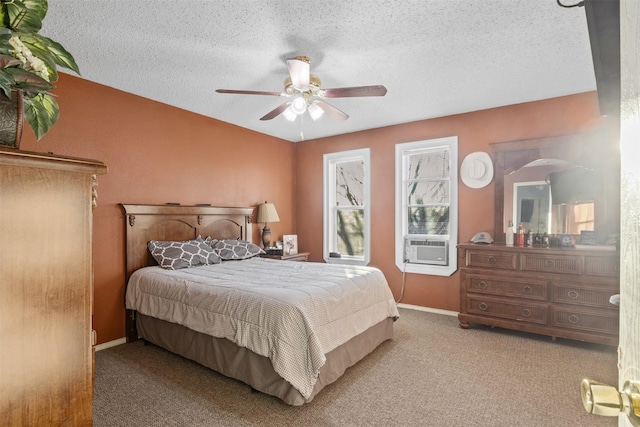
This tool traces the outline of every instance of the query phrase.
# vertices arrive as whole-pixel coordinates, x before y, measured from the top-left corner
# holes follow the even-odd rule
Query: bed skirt
[[[240,347],[226,339],[213,337],[173,323],[136,313],[138,335],[143,339],[214,370],[226,376],[242,381],[256,390],[277,397],[289,405],[299,406],[309,402],[326,386],[339,378],[348,367],[352,366],[385,341],[393,338],[393,318],[388,318],[326,354],[326,362],[320,370],[319,377],[310,396],[306,399],[294,388],[274,371],[271,362],[267,357],[261,356],[244,347]]]

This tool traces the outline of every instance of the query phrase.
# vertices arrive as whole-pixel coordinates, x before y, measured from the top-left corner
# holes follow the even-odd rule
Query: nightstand
[[[308,261],[309,252],[302,252],[300,253],[289,255],[275,255],[261,254],[260,256],[261,258],[265,258],[290,261],[304,262]]]

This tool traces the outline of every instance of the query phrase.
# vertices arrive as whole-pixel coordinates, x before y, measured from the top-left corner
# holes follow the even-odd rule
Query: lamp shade
[[[279,217],[277,213],[276,209],[273,203],[269,203],[265,202],[265,203],[258,206],[258,211],[257,215],[256,222],[261,223],[270,223],[279,222]]]
[[[321,117],[324,113],[324,112],[321,107],[318,106],[318,101],[316,100],[308,106],[308,111],[313,121],[314,120],[315,121]]]
[[[298,115],[299,115],[303,114],[306,110],[307,108],[307,104],[305,99],[301,97],[297,97],[291,102],[290,107],[293,112]]]
[[[291,110],[291,106],[288,106],[283,112],[283,116],[289,121],[293,122],[297,118],[297,114],[296,114]]]

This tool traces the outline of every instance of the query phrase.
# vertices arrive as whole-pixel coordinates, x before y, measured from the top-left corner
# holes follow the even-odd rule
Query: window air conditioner
[[[432,240],[416,238],[405,238],[405,261],[409,263],[440,265],[448,266],[448,241],[442,240]]]

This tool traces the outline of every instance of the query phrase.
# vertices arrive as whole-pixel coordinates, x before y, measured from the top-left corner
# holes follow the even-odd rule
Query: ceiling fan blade
[[[287,96],[286,94],[279,92],[257,91],[239,90],[217,89],[216,92],[219,93],[237,94],[256,95],[279,96]]]
[[[299,57],[297,58],[287,59],[287,64],[292,83],[294,87],[300,90],[306,90],[309,88],[310,76],[310,66],[308,58],[304,57]]]
[[[318,95],[327,98],[356,97],[383,96],[387,93],[387,89],[382,85],[375,85],[373,86],[367,86],[351,87],[341,88],[325,89]]]
[[[323,110],[325,114],[331,118],[338,121],[343,121],[350,117],[349,115],[340,110],[333,106],[321,100],[315,100],[313,103]]]
[[[292,102],[287,102],[282,104],[262,117],[261,116],[260,120],[264,121],[266,120],[270,120],[276,117],[286,110]]]

